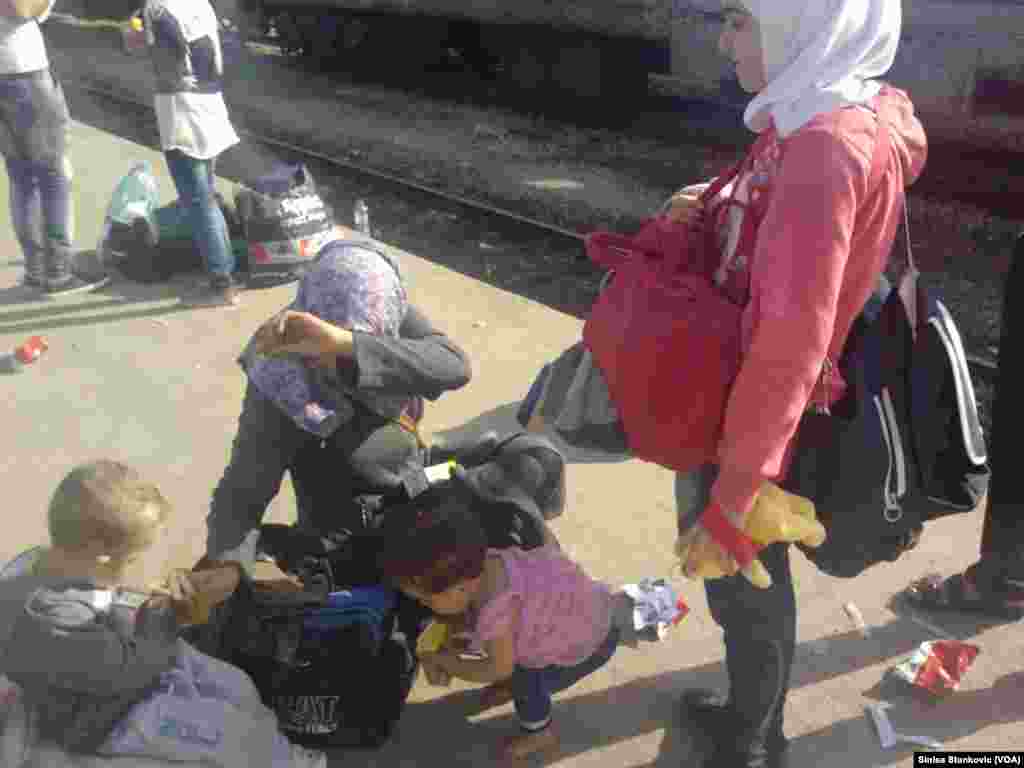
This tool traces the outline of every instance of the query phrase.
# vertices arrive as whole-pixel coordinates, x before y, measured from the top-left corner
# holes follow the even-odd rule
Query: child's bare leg
[[[505,757],[513,759],[522,759],[537,753],[549,750],[557,746],[559,739],[551,722],[539,730],[533,731],[523,729],[514,737],[509,740],[505,747],[504,753]]]

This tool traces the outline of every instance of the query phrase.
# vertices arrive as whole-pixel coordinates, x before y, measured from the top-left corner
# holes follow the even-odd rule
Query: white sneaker
[[[327,768],[327,756],[324,752],[303,747],[299,745],[291,744],[292,756],[292,765],[296,768]]]

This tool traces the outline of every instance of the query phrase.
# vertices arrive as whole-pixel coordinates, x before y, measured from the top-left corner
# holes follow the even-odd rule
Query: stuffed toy
[[[826,531],[822,524],[817,521],[815,508],[812,502],[805,498],[785,491],[772,483],[765,483],[759,491],[745,524],[743,531],[753,542],[757,550],[778,542],[797,542],[813,548],[820,546],[825,541]],[[771,576],[759,560],[755,558],[741,571],[751,583],[760,588],[768,588],[772,584]],[[700,564],[693,578],[702,579],[717,578],[727,575],[716,561],[710,560]],[[677,538],[675,551],[680,562],[685,564],[693,538],[693,533],[689,532]]]

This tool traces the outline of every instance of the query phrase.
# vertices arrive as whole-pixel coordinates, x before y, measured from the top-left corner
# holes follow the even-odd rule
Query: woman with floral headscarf
[[[260,523],[288,470],[297,495],[300,524],[319,529],[348,527],[356,494],[401,481],[403,467],[421,463],[424,450],[414,430],[422,411],[422,398],[437,399],[443,392],[460,388],[470,380],[470,365],[465,353],[409,304],[398,266],[385,251],[361,242],[336,241],[324,247],[313,270],[303,277],[293,304],[258,330],[239,360],[249,382],[229,463],[213,495],[208,521],[207,560],[231,560],[250,565],[256,557]],[[330,488],[330,509],[312,501],[325,498],[321,488]],[[288,356],[264,354],[283,349]]]
[[[787,744],[782,724],[794,653],[796,606],[786,544],[773,544],[758,554],[773,579],[769,589],[756,588],[738,571],[733,555],[708,532],[705,522],[720,514],[741,530],[760,484],[784,477],[794,436],[805,408],[834,404],[846,389],[840,373],[825,362],[838,359],[853,323],[884,270],[905,203],[904,189],[920,175],[926,158],[926,137],[906,94],[875,80],[891,67],[900,37],[901,3],[886,0],[728,0],[719,46],[734,64],[740,85],[755,96],[745,110],[744,121],[758,136],[735,177],[717,198],[732,203],[708,222],[717,231],[723,259],[714,278],[725,289],[746,299],[742,323],[743,359],[731,391],[715,464],[676,478],[679,532],[687,552],[683,570],[692,576],[711,560],[732,575],[705,582],[710,612],[723,629],[730,690],[724,701],[707,692],[690,692],[683,700],[689,716],[713,738],[715,768],[776,766]],[[704,215],[695,199],[703,185],[684,189],[670,203],[671,215],[682,221]]]

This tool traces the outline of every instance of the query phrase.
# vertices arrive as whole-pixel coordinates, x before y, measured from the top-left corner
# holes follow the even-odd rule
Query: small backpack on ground
[[[489,541],[493,547],[558,545],[545,523],[561,514],[564,502],[564,459],[546,438],[517,432],[500,440],[492,434],[451,456],[434,457],[447,467],[449,458],[466,463],[449,473],[417,468],[420,478],[407,477],[379,493],[360,496],[361,524],[353,525],[353,516],[345,515],[345,528],[319,532],[288,525],[262,525],[259,546],[284,571],[299,578],[301,589],[292,582],[246,582],[213,613],[210,623],[191,632],[190,639],[203,651],[240,667],[252,677],[266,705],[277,713],[282,729],[292,741],[308,747],[379,747],[390,737],[417,675],[416,642],[430,615],[427,609],[384,584],[377,566],[379,528],[383,518],[414,513],[414,498],[428,488],[463,495],[480,510]]]
[[[248,265],[251,277],[276,276],[300,277],[304,269],[314,262],[323,246],[340,236],[330,207],[321,196],[311,173],[305,165],[279,165],[266,175],[255,178],[240,188],[235,197],[235,204],[244,237],[248,244]]]

